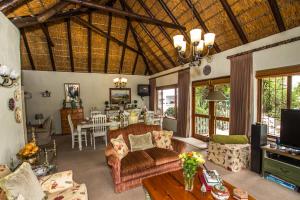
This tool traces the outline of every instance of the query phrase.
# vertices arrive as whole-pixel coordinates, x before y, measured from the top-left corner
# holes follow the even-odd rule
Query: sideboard
[[[77,124],[84,120],[84,113],[83,108],[78,108],[74,109],[70,108],[64,108],[60,110],[61,120],[61,124],[62,134],[70,134],[71,132],[67,117],[70,114],[75,129],[77,126]]]

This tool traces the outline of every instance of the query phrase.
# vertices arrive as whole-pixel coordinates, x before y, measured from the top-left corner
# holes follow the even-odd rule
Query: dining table
[[[96,126],[107,126],[108,128],[113,127],[119,127],[121,123],[118,121],[113,121],[107,122],[103,124],[100,124],[94,125],[92,121],[90,120],[85,120],[77,124],[78,139],[79,149],[81,152],[82,148],[82,135],[81,133],[82,129],[89,129]]]

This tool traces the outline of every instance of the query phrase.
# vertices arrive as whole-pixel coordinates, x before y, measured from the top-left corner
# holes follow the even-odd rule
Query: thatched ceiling
[[[196,27],[201,27],[204,32],[216,32],[216,44],[212,53],[219,52],[287,30],[300,25],[300,0],[294,0],[88,0],[84,1],[78,0],[0,0],[0,8],[20,29],[23,36],[21,42],[22,69],[88,72],[134,74],[153,74],[179,65],[176,52],[172,43],[172,37],[177,34],[184,34],[188,42],[189,31]],[[113,12],[108,9],[113,7]]]

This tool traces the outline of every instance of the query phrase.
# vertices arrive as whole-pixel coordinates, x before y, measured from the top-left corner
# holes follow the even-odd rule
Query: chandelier
[[[188,64],[191,66],[198,66],[201,64],[201,60],[206,57],[210,59],[209,54],[210,50],[213,46],[215,38],[215,34],[213,33],[208,33],[204,34],[204,40],[201,39],[201,35],[202,31],[201,29],[192,29],[190,32],[191,45],[190,46],[191,48],[189,53],[186,57],[185,55],[186,49],[186,41],[183,40],[185,36],[181,35],[175,35],[173,38],[174,46],[177,50],[179,57],[179,62],[182,64],[190,60],[192,61]]]
[[[123,88],[126,87],[127,82],[127,78],[121,77],[117,78],[115,78],[114,77],[113,82],[115,86],[115,87],[119,88]]]
[[[4,65],[0,66],[0,76],[2,79],[2,83],[0,80],[0,86],[9,88],[10,87],[15,86],[18,84],[17,81],[18,77],[19,79],[19,74],[14,70],[13,70],[10,68]]]

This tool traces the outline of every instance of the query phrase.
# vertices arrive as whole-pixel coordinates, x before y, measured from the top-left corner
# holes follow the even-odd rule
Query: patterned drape
[[[151,79],[149,80],[150,88],[150,93],[149,106],[149,110],[154,111],[156,107],[156,79],[154,78],[155,79]]]
[[[188,69],[181,71],[178,72],[178,97],[177,122],[177,136],[184,137],[189,137],[190,129],[190,70],[188,67]]]
[[[231,103],[230,110],[230,135],[250,135],[250,131],[252,120],[252,115],[253,101],[252,97],[253,79],[253,58],[252,54],[248,54],[235,57],[230,59],[231,64],[230,73],[230,99]]]

